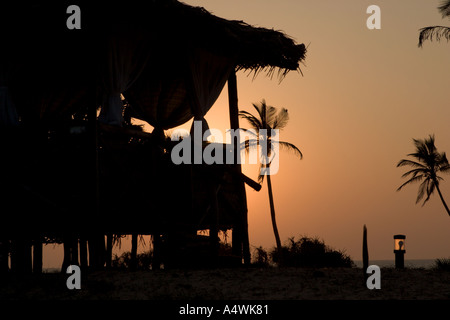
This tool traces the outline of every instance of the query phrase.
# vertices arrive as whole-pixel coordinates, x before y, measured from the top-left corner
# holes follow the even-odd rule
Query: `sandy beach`
[[[318,269],[296,268],[245,268],[202,270],[170,270],[148,271],[108,271],[92,273],[82,276],[81,290],[68,290],[66,286],[67,274],[44,274],[38,277],[10,278],[3,282],[0,291],[0,300],[30,299],[35,300],[189,300],[197,301],[202,300],[435,300],[450,299],[450,272],[419,268],[399,270],[392,268],[381,268],[381,289],[368,289],[363,278],[362,268],[328,268]]]

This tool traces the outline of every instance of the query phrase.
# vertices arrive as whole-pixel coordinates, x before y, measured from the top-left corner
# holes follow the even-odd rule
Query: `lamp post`
[[[404,268],[404,255],[406,251],[405,250],[405,242],[406,236],[404,235],[398,234],[400,235],[394,235],[394,243],[395,263],[395,268],[400,269]]]

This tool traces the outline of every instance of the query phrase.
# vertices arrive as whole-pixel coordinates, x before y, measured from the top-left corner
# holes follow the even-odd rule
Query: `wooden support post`
[[[240,195],[243,210],[241,213],[241,218],[237,226],[233,227],[232,238],[233,253],[239,256],[243,256],[245,264],[250,264],[250,254],[248,230],[247,203],[245,188],[245,185],[243,181],[239,181],[236,186]],[[230,75],[228,81],[228,94],[229,102],[230,124],[231,129],[239,129],[239,114],[238,103],[237,80],[236,73],[233,71]],[[241,164],[237,164],[237,156],[240,151],[239,145],[240,141],[238,134],[237,141],[234,141],[235,166],[238,172],[242,172]]]
[[[32,272],[32,256],[31,245],[29,239],[22,237],[19,236],[12,241],[11,268],[13,272],[20,274],[27,274]]]
[[[70,264],[71,255],[70,244],[69,238],[66,235],[63,240],[63,262],[61,268],[61,272],[62,274],[66,273],[67,268]]]
[[[88,266],[88,254],[87,241],[85,236],[81,234],[79,242],[80,261],[80,265],[82,270],[86,270]]]
[[[33,273],[37,274],[41,274],[42,273],[43,259],[43,248],[42,237],[41,235],[37,235],[34,240],[33,243]]]
[[[138,235],[136,234],[132,234],[131,251],[131,257],[130,266],[131,270],[135,271],[137,268],[137,253],[138,239]]]
[[[152,270],[159,270],[161,265],[161,247],[162,245],[161,236],[159,233],[155,233],[153,236],[153,255],[152,266]]]
[[[112,258],[113,240],[113,235],[112,233],[108,233],[106,237],[107,241],[106,248],[106,268],[111,268],[112,266]]]
[[[210,217],[210,233],[209,238],[210,236],[211,252],[211,267],[218,267],[219,245],[220,247],[219,238],[219,209],[217,193],[218,193],[220,186],[212,181],[209,189],[210,191],[211,206]]]
[[[89,134],[88,151],[89,158],[88,165],[88,181],[89,189],[88,197],[90,200],[87,204],[91,213],[89,222],[87,221],[88,226],[89,258],[89,263],[90,267],[97,270],[103,268],[105,260],[105,243],[103,231],[99,229],[101,225],[99,202],[99,171],[98,138],[98,123],[97,116],[98,96],[97,91],[92,91],[92,102],[88,109],[88,130]]]
[[[0,277],[3,275],[7,274],[9,270],[8,261],[9,245],[9,241],[6,237],[2,237],[1,239],[0,237]]]
[[[71,249],[71,265],[75,265],[79,266],[79,259],[78,240],[78,236],[74,235],[71,235],[70,241]]]

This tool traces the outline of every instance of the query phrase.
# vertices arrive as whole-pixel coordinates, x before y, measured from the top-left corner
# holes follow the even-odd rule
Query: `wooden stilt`
[[[71,260],[71,265],[75,265],[79,266],[79,258],[78,241],[78,237],[74,235],[72,235],[70,239],[71,253],[71,257],[70,262]]]
[[[136,234],[132,234],[132,243],[131,254],[131,258],[130,267],[133,271],[137,269],[137,255],[138,235]]]
[[[153,235],[153,254],[152,269],[155,270],[159,270],[161,265],[161,253],[162,255],[161,248],[162,244],[161,241],[161,236],[158,234],[160,233],[157,233]]]
[[[71,242],[69,236],[65,236],[63,240],[63,252],[64,254],[63,261],[61,269],[61,273],[66,273],[67,268],[71,263],[70,264],[71,258]]]
[[[33,242],[33,272],[34,274],[38,274],[42,273],[43,259],[43,248],[42,237],[39,235],[37,235]]]
[[[80,261],[80,265],[82,270],[86,270],[88,266],[88,254],[87,241],[84,235],[81,235],[80,238],[79,243]]]
[[[19,237],[13,240],[12,243],[11,268],[13,272],[20,274],[26,274],[32,272],[32,256],[31,245],[28,239],[19,236]]]
[[[107,241],[106,248],[106,268],[111,268],[112,266],[112,257],[113,239],[113,234],[109,233],[108,233],[106,237]]]
[[[0,277],[3,275],[7,274],[9,270],[8,261],[9,244],[9,240],[5,237],[0,239]]]
[[[99,216],[100,212],[99,203],[99,166],[98,143],[98,125],[97,116],[98,94],[96,91],[92,93],[92,103],[88,109],[88,118],[89,142],[88,149],[89,147],[90,160],[88,166],[88,182],[90,187],[88,196],[90,200],[87,204],[89,207],[89,211],[92,213],[88,231],[89,265],[92,268],[97,270],[103,268],[105,255],[105,245],[104,236],[102,232],[98,230],[101,220]]]
[[[239,181],[236,186],[240,195],[242,207],[241,218],[237,225],[233,228],[232,235],[233,254],[240,256],[243,256],[245,264],[250,264],[250,254],[248,230],[247,203],[244,181]],[[238,103],[237,80],[236,73],[233,71],[230,75],[228,81],[228,94],[229,102],[230,124],[231,129],[239,129],[239,114]],[[234,140],[234,146],[235,164],[237,172],[242,172],[241,164],[237,164],[237,156],[240,151],[239,144],[239,134],[236,142]]]
[[[219,239],[219,226],[218,228],[219,222],[219,209],[217,193],[218,191],[218,186],[213,182],[211,182],[210,191],[211,206],[210,219],[211,217],[210,224],[210,233],[209,238],[210,236],[211,250],[211,263],[212,267],[218,267],[219,247],[220,246]]]

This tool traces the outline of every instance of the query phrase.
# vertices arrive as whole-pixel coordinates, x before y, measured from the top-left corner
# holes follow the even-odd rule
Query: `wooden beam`
[[[33,243],[33,260],[32,258],[33,266],[33,273],[37,274],[41,274],[42,273],[43,261],[43,249],[42,236],[39,234],[35,236]]]
[[[233,247],[233,253],[240,256],[243,256],[245,264],[250,264],[250,253],[248,231],[247,201],[246,197],[244,181],[239,179],[237,185],[239,194],[241,198],[241,204],[244,209],[241,213],[241,220],[237,229],[233,229],[232,237]],[[239,113],[238,102],[237,79],[235,71],[230,74],[228,81],[228,95],[229,103],[230,125],[231,129],[239,129]],[[234,148],[234,157],[236,169],[238,172],[242,174],[242,170],[241,165],[237,163],[237,153],[240,152],[238,146],[240,142],[239,135],[237,133],[237,141],[233,142]]]
[[[137,260],[137,256],[138,238],[138,234],[134,233],[132,234],[131,247],[131,254],[130,269],[134,271],[137,270],[137,264],[138,266]]]
[[[4,236],[0,238],[0,277],[7,274],[9,270],[8,260],[9,246],[9,240],[5,237]]]

